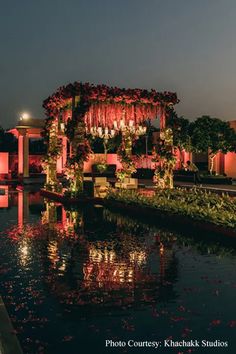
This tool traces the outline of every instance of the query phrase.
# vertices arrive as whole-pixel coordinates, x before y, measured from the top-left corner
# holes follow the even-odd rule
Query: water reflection
[[[2,185],[4,186],[0,186],[0,208],[8,208],[9,204],[9,186]]]
[[[45,201],[45,210],[42,214],[41,224],[44,230],[42,234],[47,234],[47,258],[51,267],[45,266],[46,276],[48,276],[48,269],[55,271],[50,274],[49,290],[62,298],[62,304],[69,297],[74,305],[91,305],[97,303],[105,305],[110,303],[120,306],[120,301],[124,303],[151,302],[167,293],[168,299],[177,297],[172,287],[177,278],[178,264],[174,251],[170,246],[169,237],[165,245],[160,241],[160,237],[152,227],[139,226],[139,239],[133,231],[133,220],[124,220],[102,208],[92,208],[92,210],[66,210],[62,205],[49,201]],[[115,297],[113,291],[118,291]],[[104,222],[100,223],[102,218]]]
[[[24,267],[26,266],[28,261],[29,261],[30,253],[30,246],[28,244],[27,240],[24,239],[18,243],[19,258],[19,262],[22,267]]]
[[[46,332],[50,333],[50,340],[58,341],[57,348],[45,350],[45,353],[73,353],[83,339],[78,331],[85,327],[84,322],[94,321],[101,329],[113,331],[113,336],[123,340],[125,336],[124,329],[131,328],[127,323],[127,318],[140,325],[139,338],[143,332],[143,321],[149,325],[157,338],[160,334],[158,329],[167,336],[177,334],[179,338],[190,336],[196,323],[195,333],[203,330],[208,334],[209,323],[221,319],[225,314],[214,313],[219,309],[219,300],[221,295],[228,314],[232,312],[227,307],[234,294],[235,282],[228,279],[231,273],[227,272],[227,282],[233,284],[224,298],[222,295],[227,285],[220,287],[223,282],[212,277],[216,274],[215,265],[218,258],[226,260],[225,267],[231,266],[231,259],[235,261],[235,245],[223,246],[213,240],[208,241],[177,234],[113,212],[98,206],[79,209],[68,209],[58,203],[42,199],[38,193],[21,192],[10,195],[8,209],[13,208],[18,221],[5,230],[0,245],[4,264],[10,269],[11,278],[4,274],[1,291],[7,295],[5,300],[10,300],[9,310],[15,317],[15,304],[22,300],[23,306],[22,315],[17,314],[16,325],[26,328],[24,338],[26,345],[31,345],[29,352],[38,353],[34,346],[26,341],[28,337],[40,335],[46,336]],[[60,347],[64,338],[68,333],[68,327],[72,332],[71,337],[78,338],[77,345],[71,351]],[[108,324],[100,323],[109,316]],[[39,324],[35,324],[35,318],[40,318]],[[52,327],[46,324],[45,317],[50,322]],[[105,339],[109,332],[102,332]],[[209,277],[204,274],[211,271]],[[226,317],[233,323],[233,318]],[[212,258],[214,262],[214,268],[211,264]],[[28,318],[25,311],[29,309]]]
[[[168,298],[176,297],[174,290],[170,291],[170,284],[173,288],[174,282],[178,280],[178,260],[175,254],[175,244],[187,245],[190,241],[197,248],[204,252],[211,253],[211,248],[204,242],[200,243],[183,237],[179,238],[171,232],[161,231],[156,227],[146,225],[134,219],[123,216],[102,208],[94,208],[88,211],[66,209],[59,203],[47,200],[44,201],[44,209],[41,213],[41,218],[38,224],[29,224],[29,206],[41,202],[40,196],[34,198],[28,191],[20,191],[18,195],[18,226],[9,231],[9,236],[18,240],[19,263],[25,267],[30,259],[31,245],[28,239],[45,239],[47,257],[50,267],[54,271],[53,275],[55,284],[52,289],[56,289],[58,275],[61,284],[64,275],[65,287],[68,288],[94,290],[99,288],[101,297],[105,291],[142,287],[146,288],[152,283],[152,289],[159,290],[151,295],[155,298],[162,295],[162,288],[168,286]],[[97,227],[101,227],[101,217],[104,221],[104,230],[97,229],[95,236],[98,240],[93,239]],[[68,271],[70,275],[70,285],[67,280]],[[220,251],[228,254],[220,245]],[[212,249],[217,253],[217,244]],[[232,248],[228,252],[232,253]]]
[[[19,229],[23,227],[24,223],[27,223],[29,218],[29,192],[27,191],[19,191],[18,194],[18,223]]]

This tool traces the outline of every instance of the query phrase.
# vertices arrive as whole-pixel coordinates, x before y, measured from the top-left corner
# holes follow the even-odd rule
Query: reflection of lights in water
[[[99,262],[104,261],[107,263],[113,263],[115,259],[116,256],[114,251],[112,250],[110,250],[105,247],[105,249],[104,250],[96,248],[95,246],[91,246],[89,250],[89,258],[94,262]]]
[[[57,270],[59,273],[60,276],[61,274],[60,273],[64,273],[66,269],[67,261],[69,257],[69,255],[64,251],[62,247],[58,247],[58,243],[55,239],[48,244],[48,257],[51,262],[52,268]]]
[[[26,265],[29,260],[30,255],[29,248],[28,244],[23,239],[22,243],[19,244],[19,249],[18,247],[19,253],[19,259],[20,263],[22,266],[26,266]]]
[[[125,270],[123,265],[119,265],[121,266],[118,265],[118,279],[117,280],[122,283],[125,281]]]
[[[89,282],[88,284],[95,281],[99,287],[101,287],[108,283],[117,283],[121,284],[130,283],[134,282],[134,278],[135,276],[133,266],[128,265],[123,262],[119,262],[111,265],[111,264],[103,262],[93,264],[89,263],[85,263],[83,269],[84,276],[84,280]]]
[[[64,232],[69,235],[75,232],[76,227],[82,227],[83,225],[83,221],[82,217],[78,211],[66,211],[66,216],[64,221],[63,222],[63,226]]]
[[[64,272],[66,268],[66,261],[64,260],[62,260],[62,264],[58,267],[58,269],[60,272]]]
[[[48,222],[48,212],[47,211],[43,211],[41,214],[41,221],[42,225],[49,223]]]
[[[128,282],[132,282],[134,277],[134,273],[133,269],[129,269],[128,271],[128,275],[127,276]]]
[[[49,229],[53,229],[55,231],[61,235],[59,236],[64,236],[69,237],[76,236],[76,232],[77,228],[79,228],[83,226],[83,220],[82,216],[80,212],[76,210],[72,211],[66,211],[62,206],[62,219],[58,222],[57,211],[58,207],[61,208],[61,206],[53,202],[47,202],[46,205],[46,210],[40,215],[42,215],[41,220],[42,225],[46,225]]]
[[[164,246],[161,242],[160,244],[159,251],[160,251],[160,255],[163,255],[164,251]]]
[[[48,257],[51,261],[53,269],[54,268],[56,268],[56,265],[59,259],[58,252],[58,248],[57,241],[51,241],[48,245]]]
[[[56,212],[56,204],[53,202],[46,202],[46,209],[43,213],[42,211],[42,224],[47,224],[51,226],[52,226],[56,223],[57,219]]]
[[[139,265],[143,265],[141,264],[146,263],[146,252],[142,251],[133,251],[129,253],[130,261],[133,263],[137,263]]]
[[[145,264],[147,256],[145,251],[134,251],[127,253],[127,259],[123,260],[118,260],[118,256],[114,250],[102,245],[101,243],[90,245],[89,252],[89,261],[84,264],[83,269],[84,276],[84,280],[88,282],[87,285],[89,287],[92,282],[96,282],[99,287],[101,287],[108,283],[115,283],[124,285],[128,283],[133,283],[135,279],[138,268],[135,267]]]

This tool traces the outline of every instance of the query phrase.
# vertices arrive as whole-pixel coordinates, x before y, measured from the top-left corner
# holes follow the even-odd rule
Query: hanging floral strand
[[[65,126],[65,132],[70,144],[70,157],[67,161],[65,173],[69,181],[69,191],[70,195],[76,195],[82,191],[83,181],[83,164],[89,157],[91,150],[88,142],[86,139],[86,131],[90,132],[92,127],[101,128],[112,129],[115,121],[117,126],[124,125],[126,128],[122,130],[122,143],[118,151],[118,155],[123,167],[123,171],[128,177],[135,171],[135,167],[131,157],[132,147],[133,141],[138,137],[135,130],[129,128],[137,127],[148,118],[153,119],[160,115],[161,130],[163,134],[165,127],[165,119],[166,107],[175,104],[179,102],[176,93],[168,92],[161,93],[154,90],[149,91],[140,89],[122,89],[115,87],[109,87],[105,85],[99,85],[95,86],[87,83],[74,82],[76,83],[61,87],[54,94],[44,101],[43,106],[46,111],[48,116],[53,116],[52,123],[48,126],[49,136],[48,142],[49,146],[47,159],[51,159],[51,166],[47,174],[47,180],[52,189],[56,189],[57,184],[56,179],[56,161],[60,153],[56,152],[58,143],[58,115],[64,111],[72,110],[72,118],[64,114],[63,123]],[[165,136],[162,144],[156,154],[155,159],[168,155],[172,148],[168,144]],[[167,170],[165,179],[170,181],[164,183],[172,186],[171,177],[167,178],[168,172],[171,176],[171,164],[172,158],[167,157],[158,165]],[[165,147],[167,153],[163,153]]]

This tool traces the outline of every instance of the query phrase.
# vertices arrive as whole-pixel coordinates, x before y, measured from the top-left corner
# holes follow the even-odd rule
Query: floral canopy
[[[61,87],[52,95],[45,100],[42,106],[45,108],[47,115],[56,117],[61,115],[65,123],[72,114],[73,109],[81,103],[87,106],[84,112],[84,120],[87,129],[100,126],[110,128],[114,125],[114,121],[119,124],[121,120],[127,125],[131,121],[136,125],[148,119],[153,119],[160,116],[160,125],[163,126],[166,108],[179,102],[176,93],[170,92],[164,92],[160,93],[153,89],[149,91],[142,89],[123,89],[116,87],[109,87],[105,85],[93,85],[88,83],[74,82],[76,83]]]
[[[145,121],[154,119],[160,116],[160,128],[162,132],[166,132],[165,121],[173,105],[179,102],[176,93],[168,92],[159,93],[155,90],[133,89],[123,89],[115,87],[109,87],[105,85],[92,85],[88,83],[74,82],[76,83],[61,87],[51,96],[46,99],[43,103],[48,118],[45,125],[45,135],[48,146],[47,156],[45,160],[45,166],[47,178],[46,183],[48,189],[54,191],[59,190],[60,186],[57,181],[56,170],[58,157],[63,154],[67,160],[64,172],[69,182],[68,192],[71,196],[75,196],[83,190],[83,170],[84,162],[88,160],[92,151],[86,135],[98,136],[103,138],[104,143],[104,150],[109,138],[114,136],[117,132],[121,132],[122,140],[117,152],[125,176],[129,177],[136,171],[132,157],[132,147],[135,140],[146,132]],[[69,157],[67,158],[67,144],[63,143],[64,154],[62,151],[62,145],[60,140],[62,136],[66,137],[69,144]],[[163,141],[166,146],[168,156],[170,149],[165,138]]]

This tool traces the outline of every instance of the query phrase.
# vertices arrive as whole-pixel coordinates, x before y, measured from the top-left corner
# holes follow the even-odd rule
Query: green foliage
[[[191,140],[189,128],[190,128],[190,124],[189,120],[183,117],[178,117],[178,116],[175,111],[172,111],[168,119],[167,125],[172,129],[173,133],[173,146],[181,149],[185,149],[187,151],[191,151]]]
[[[209,116],[202,116],[194,122],[190,123],[189,131],[191,138],[192,151],[199,152],[208,152],[210,149],[210,153],[214,155],[219,151],[226,153],[229,151],[236,151],[236,134],[234,130],[230,127],[229,123],[221,120],[217,118],[213,118]]]
[[[97,137],[93,137],[90,133],[87,137],[91,146],[92,151],[95,153],[104,153],[104,142],[103,138]],[[115,136],[109,139],[108,140],[107,145],[106,143],[107,152],[112,153],[116,153],[116,152],[119,147],[121,143],[122,138],[121,134],[116,134]]]
[[[119,147],[117,151],[117,154],[118,158],[122,165],[122,170],[126,173],[126,177],[130,177],[132,174],[136,172],[135,164],[132,157],[132,148],[133,142],[136,137],[135,134],[130,133],[127,129],[122,135],[122,142]]]
[[[97,170],[101,173],[103,173],[107,170],[108,166],[106,163],[101,163],[97,164]]]
[[[86,113],[89,109],[89,105],[85,99],[81,98],[78,101],[76,106],[73,110],[72,114],[72,118],[67,121],[65,132],[68,139],[71,144],[71,156],[67,159],[67,163],[64,172],[66,177],[69,181],[69,191],[70,195],[74,197],[81,193],[83,189],[83,163],[88,160],[91,149],[89,142],[85,137],[86,128],[85,126],[84,117]]]
[[[67,121],[65,132],[67,137],[69,141],[74,143],[75,145],[78,144],[83,143],[83,141],[85,134],[85,128],[84,115],[88,112],[89,108],[89,104],[83,99],[81,98],[78,103],[78,104],[73,110],[72,118]]]
[[[210,150],[210,155],[215,155],[219,151],[226,153],[230,151],[236,151],[236,134],[234,130],[230,127],[229,123],[221,120],[217,118],[213,118],[209,116],[203,116],[190,123],[187,119],[178,116],[176,112],[172,111],[168,119],[168,126],[172,127],[174,140],[173,143],[174,146],[187,151],[198,152],[207,152]]]
[[[142,155],[146,154],[146,142],[147,144],[147,152],[152,151],[153,143],[153,133],[159,130],[151,124],[151,120],[150,119],[144,122],[147,130],[146,129],[146,134],[142,135],[137,139],[134,142],[132,150],[134,155]]]
[[[16,152],[17,150],[17,140],[13,134],[6,132],[1,126],[0,129],[0,151],[5,152]]]
[[[118,191],[110,190],[108,196],[109,199],[119,201],[126,204],[132,204],[149,207],[172,214],[177,214],[189,217],[195,220],[199,220],[208,221],[217,225],[226,226],[232,228],[236,228],[236,201],[227,195],[221,195],[223,196],[197,189],[188,190],[175,188],[177,189],[160,189],[154,196],[150,197],[140,194],[135,191],[120,190]]]

